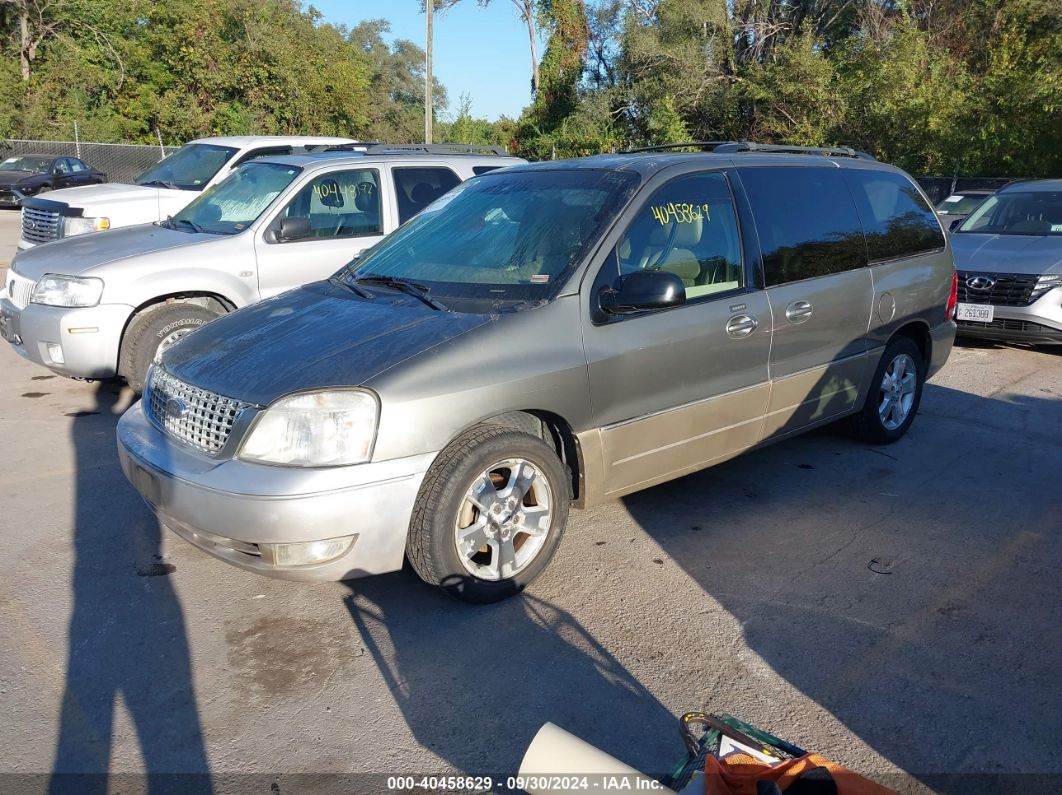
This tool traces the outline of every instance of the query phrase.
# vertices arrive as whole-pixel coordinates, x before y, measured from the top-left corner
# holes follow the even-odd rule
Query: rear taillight
[[[958,278],[957,273],[953,273],[949,297],[947,303],[946,320],[953,320],[955,317],[957,306],[957,298]]]

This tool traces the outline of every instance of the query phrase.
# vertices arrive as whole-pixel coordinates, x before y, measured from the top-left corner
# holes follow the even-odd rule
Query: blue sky
[[[468,94],[472,101],[472,115],[493,120],[504,114],[516,118],[530,101],[530,55],[526,29],[510,0],[493,0],[487,8],[481,8],[475,0],[462,0],[454,8],[436,14],[434,28],[434,72],[448,91],[449,113],[455,111],[461,94]],[[314,0],[310,3],[321,12],[325,21],[351,27],[366,19],[385,18],[391,23],[390,40],[401,38],[412,40],[423,48],[425,41],[425,15],[421,13],[419,0]]]

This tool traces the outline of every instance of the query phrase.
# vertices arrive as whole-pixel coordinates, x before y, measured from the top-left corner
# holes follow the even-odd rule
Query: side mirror
[[[610,315],[628,314],[641,311],[659,309],[682,305],[686,300],[685,288],[681,279],[675,274],[665,271],[651,271],[647,270],[631,273],[620,277],[613,288],[607,288],[600,293],[599,302],[601,310]]]
[[[277,234],[277,242],[287,242],[302,239],[308,237],[311,233],[311,227],[309,219],[305,217],[290,217],[281,219]]]

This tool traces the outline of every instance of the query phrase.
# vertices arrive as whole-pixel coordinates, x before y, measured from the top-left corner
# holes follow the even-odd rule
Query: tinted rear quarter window
[[[942,249],[945,244],[943,233],[933,210],[909,178],[899,172],[863,169],[846,169],[845,172],[863,224],[870,262],[903,258]]]
[[[866,265],[866,251],[861,225],[841,170],[835,167],[758,167],[741,169],[739,173],[752,209],[761,246],[766,287],[847,271]]]
[[[477,176],[497,169],[503,167],[499,165],[478,165],[473,167],[473,173]]]
[[[399,212],[399,223],[404,223],[462,181],[451,169],[443,167],[400,167],[392,170]]]

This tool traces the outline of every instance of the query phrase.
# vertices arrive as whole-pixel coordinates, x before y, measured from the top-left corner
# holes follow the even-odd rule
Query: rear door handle
[[[789,304],[785,313],[787,320],[792,323],[802,323],[808,320],[811,316],[813,311],[813,307],[811,303],[805,300],[798,300]]]
[[[758,326],[758,322],[753,316],[741,314],[731,317],[726,326],[726,330],[728,335],[733,338],[741,338],[746,337],[755,331]]]

